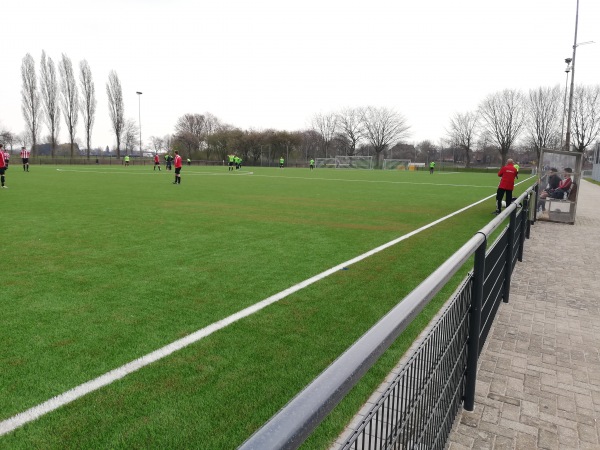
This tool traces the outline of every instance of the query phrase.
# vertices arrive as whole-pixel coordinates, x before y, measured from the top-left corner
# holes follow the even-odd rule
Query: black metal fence
[[[302,443],[434,296],[466,262],[474,254],[473,268],[412,354],[408,357],[397,375],[342,446],[343,450],[416,449],[443,449],[460,406],[472,411],[474,403],[477,361],[501,301],[508,302],[511,275],[517,261],[522,259],[525,238],[529,236],[529,205],[535,201],[535,186],[530,188],[502,213],[481,230],[404,299],[288,404],[239,448],[245,449],[296,449]],[[487,239],[508,218],[509,223],[491,247],[487,249]]]

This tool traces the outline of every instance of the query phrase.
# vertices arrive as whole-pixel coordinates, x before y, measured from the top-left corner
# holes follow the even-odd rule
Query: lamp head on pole
[[[137,90],[136,94],[140,95],[143,93],[138,91]]]

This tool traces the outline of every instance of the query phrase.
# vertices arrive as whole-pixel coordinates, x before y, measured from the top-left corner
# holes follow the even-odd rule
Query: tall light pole
[[[578,20],[579,0],[577,0],[576,9],[575,33],[574,38],[571,72],[571,82],[569,98],[569,106],[567,120],[566,139],[565,148],[568,152],[570,149],[570,140],[571,136],[570,132],[571,124],[572,107],[574,87],[575,62],[577,43]]]
[[[139,138],[140,156],[143,156],[142,147],[142,142],[141,121],[141,98],[142,92],[138,91],[136,93],[138,96],[138,103],[139,121],[138,119],[139,125]]]
[[[571,70],[571,81],[569,99],[569,106],[567,120],[566,139],[565,148],[568,152],[570,150],[571,132],[570,134],[571,125],[571,121],[573,101],[574,87],[575,66],[576,48],[579,46],[594,43],[594,41],[589,41],[577,44],[578,18],[579,0],[577,0],[576,11],[575,32],[574,37],[573,52]]]
[[[559,148],[563,149],[564,137],[564,130],[565,120],[567,105],[568,79],[570,70],[571,70],[571,66],[570,64],[572,60],[572,58],[566,58],[565,61],[567,64],[567,66],[565,70],[566,74],[565,90],[563,108],[562,124],[561,135],[561,147]]]

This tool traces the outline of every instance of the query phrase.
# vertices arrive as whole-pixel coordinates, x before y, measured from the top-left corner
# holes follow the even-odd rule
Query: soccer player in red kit
[[[496,196],[497,208],[494,214],[498,214],[501,212],[502,204],[502,199],[505,194],[506,198],[506,208],[512,203],[512,193],[514,189],[514,182],[518,172],[515,168],[512,159],[508,159],[506,165],[499,170],[498,175],[501,179],[498,187]]]
[[[26,148],[22,147],[20,154],[22,161],[23,166],[23,170],[27,172],[29,171],[29,162],[30,151],[26,150]]]
[[[157,153],[154,157],[154,169],[155,171],[157,166],[160,172],[161,171],[160,162],[160,160],[158,155]]]
[[[174,163],[175,171],[175,180],[173,184],[180,184],[181,182],[181,177],[182,159],[178,152],[179,151],[175,151]]]
[[[7,188],[7,186],[5,186],[5,172],[7,168],[7,165],[4,154],[3,146],[4,145],[0,144],[0,178],[1,188]]]

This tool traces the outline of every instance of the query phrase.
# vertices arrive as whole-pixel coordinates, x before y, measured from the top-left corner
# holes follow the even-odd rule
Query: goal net
[[[333,158],[319,158],[315,159],[316,167],[322,167],[342,169],[348,168],[351,169],[372,169],[372,156],[337,156]]]
[[[409,167],[411,163],[411,160],[407,159],[384,159],[383,164],[383,170],[408,170]]]
[[[335,168],[336,164],[335,162],[335,158],[316,158],[315,161],[315,167],[318,168]]]

